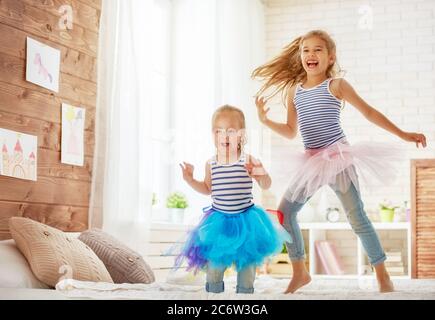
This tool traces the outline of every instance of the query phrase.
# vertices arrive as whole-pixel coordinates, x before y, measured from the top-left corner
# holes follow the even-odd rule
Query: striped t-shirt
[[[254,205],[252,191],[253,184],[252,179],[248,174],[244,166],[245,164],[245,156],[243,153],[239,160],[231,165],[219,164],[214,156],[210,161],[211,173],[211,186],[212,208],[227,213],[239,213]]]
[[[305,148],[310,149],[324,148],[336,142],[345,137],[344,133],[341,127],[340,121],[341,101],[334,96],[330,91],[329,86],[331,79],[329,78],[320,84],[312,88],[306,89],[302,88],[300,84],[297,86],[294,98],[294,103],[297,114],[297,119]]]

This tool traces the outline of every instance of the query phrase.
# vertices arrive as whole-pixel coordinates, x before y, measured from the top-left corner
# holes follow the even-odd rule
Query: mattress
[[[71,299],[71,298],[54,289],[46,289],[24,288],[0,288],[0,300],[67,300]]]
[[[396,291],[391,293],[378,293],[376,283],[374,278],[358,279],[315,279],[308,285],[302,288],[294,294],[282,294],[288,283],[287,279],[276,279],[262,274],[255,280],[255,294],[235,294],[236,278],[232,276],[225,279],[225,292],[217,294],[205,292],[203,285],[197,282],[189,284],[180,280],[171,280],[149,284],[117,284],[86,282],[67,279],[58,283],[56,290],[44,289],[0,289],[0,299],[100,299],[104,300],[111,299],[177,300],[308,300],[312,299],[321,300],[435,300],[435,280],[411,279],[398,279],[394,280]]]

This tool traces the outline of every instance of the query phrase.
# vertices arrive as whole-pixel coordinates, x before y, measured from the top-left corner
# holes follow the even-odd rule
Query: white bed
[[[171,273],[164,281],[160,281],[150,284],[118,284],[85,282],[68,279],[62,281],[57,284],[56,289],[49,289],[34,276],[26,260],[16,247],[13,240],[0,241],[0,300],[19,299],[34,299],[45,300],[68,299],[131,299],[162,300],[235,300],[251,299],[260,300],[291,300],[324,299],[402,299],[406,300],[425,299],[435,300],[435,280],[423,280],[399,279],[395,281],[396,292],[385,294],[378,293],[375,279],[371,278],[351,279],[315,279],[308,285],[301,289],[295,294],[282,295],[288,283],[288,279],[278,279],[265,275],[258,276],[255,283],[255,293],[251,295],[245,294],[235,294],[236,279],[234,275],[225,278],[225,292],[219,294],[207,293],[204,289],[205,276],[202,272],[196,276],[181,270],[175,273]]]
[[[311,299],[324,300],[350,300],[354,299],[363,300],[435,300],[435,280],[407,279],[395,280],[396,291],[392,293],[381,294],[377,292],[376,284],[374,279],[338,279],[316,279],[311,283],[294,294],[283,295],[282,293],[288,283],[287,279],[277,279],[262,275],[257,278],[255,285],[255,294],[235,294],[235,276],[225,278],[226,288],[225,293],[215,294],[205,292],[203,285],[183,284],[181,278],[176,281],[169,279],[165,282],[157,282],[149,285],[141,284],[118,284],[83,282],[72,280],[64,280],[58,284],[56,289],[8,288],[0,289],[0,300],[11,299],[38,299],[42,300],[63,299],[134,299],[157,300],[243,300],[247,299],[262,300],[307,300]]]

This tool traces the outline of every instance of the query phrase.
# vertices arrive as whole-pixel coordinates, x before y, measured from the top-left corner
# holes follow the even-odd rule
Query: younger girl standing
[[[205,165],[205,178],[202,182],[193,178],[193,165],[186,163],[181,166],[184,180],[195,190],[206,195],[211,195],[212,205],[205,210],[205,215],[197,227],[190,233],[182,251],[175,264],[179,266],[185,258],[188,264],[188,269],[206,269],[206,289],[209,292],[217,293],[225,291],[223,279],[225,270],[235,264],[238,272],[236,293],[253,293],[256,267],[262,264],[265,258],[281,251],[284,241],[291,242],[287,232],[278,224],[271,220],[268,213],[253,203],[252,187],[254,178],[262,189],[268,189],[271,184],[271,179],[260,162],[242,151],[245,140],[245,119],[243,113],[240,109],[226,105],[215,110],[212,120],[213,135],[216,153]]]
[[[294,292],[311,281],[311,277],[305,267],[305,256],[303,240],[296,216],[303,206],[320,187],[328,185],[332,188],[340,200],[353,230],[360,239],[372,265],[375,269],[380,291],[389,292],[394,290],[384,264],[386,257],[377,235],[364,210],[364,206],[360,196],[358,177],[366,175],[384,180],[392,173],[390,165],[396,154],[387,145],[372,142],[349,145],[340,123],[340,114],[342,102],[347,101],[361,112],[369,121],[406,141],[426,146],[426,139],[423,134],[402,131],[378,111],[369,105],[359,96],[348,82],[341,78],[335,78],[338,72],[335,43],[325,31],[314,30],[296,39],[287,46],[281,54],[270,62],[254,70],[253,75],[266,81],[256,97],[257,110],[260,121],[274,131],[289,139],[295,138],[299,126],[305,148],[301,163],[280,204],[279,209],[284,215],[284,227],[293,238],[293,243],[287,245],[293,268],[293,276],[285,293]],[[267,119],[266,99],[258,97],[271,87],[275,90],[272,96],[279,92],[284,93],[287,109],[287,123],[278,123]]]

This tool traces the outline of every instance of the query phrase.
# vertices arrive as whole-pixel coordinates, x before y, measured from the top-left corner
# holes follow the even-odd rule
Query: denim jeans
[[[241,293],[252,294],[254,291],[253,285],[255,280],[256,270],[255,266],[248,266],[241,270],[237,274],[237,282],[236,293]],[[224,291],[224,283],[223,279],[226,268],[214,268],[208,267],[206,277],[206,292],[219,293]]]
[[[344,209],[348,220],[354,232],[359,238],[368,256],[370,263],[374,266],[385,261],[386,257],[377,235],[370,220],[368,218],[364,210],[364,206],[359,192],[352,183],[348,190],[344,193],[334,190]],[[294,261],[300,260],[305,258],[304,243],[301,231],[296,218],[297,214],[302,208],[308,199],[303,203],[289,201],[285,198],[282,198],[279,209],[284,215],[283,227],[291,234],[294,243],[285,243],[291,260]]]

